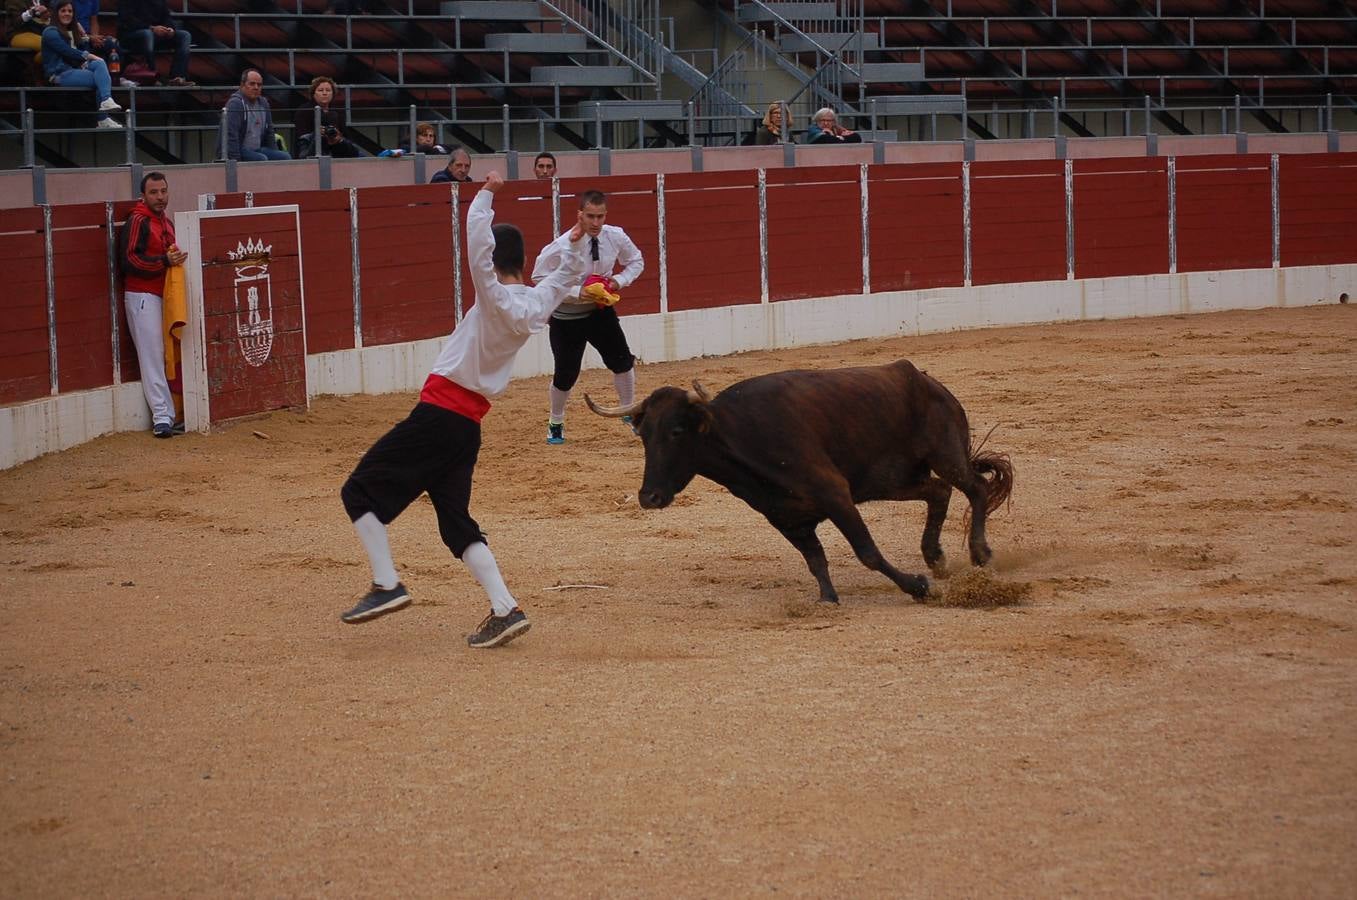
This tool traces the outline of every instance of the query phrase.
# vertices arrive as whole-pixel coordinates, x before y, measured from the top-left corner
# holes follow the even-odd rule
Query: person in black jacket
[[[313,105],[305,105],[298,109],[294,120],[295,130],[295,157],[299,159],[322,155],[344,158],[356,158],[365,154],[347,138],[340,127],[343,124],[338,113],[332,111],[331,106],[337,91],[336,83],[327,76],[318,76],[312,79],[309,94]],[[315,134],[315,107],[321,110],[321,127],[319,141]]]
[[[169,12],[166,0],[118,0],[118,39],[126,51],[129,61],[141,59],[152,72],[156,71],[155,55],[157,47],[172,47],[174,52],[168,84],[172,86],[192,86],[193,82],[188,79],[190,33],[177,27]]]
[[[451,148],[448,165],[431,176],[429,183],[446,183],[455,182],[468,183],[472,180],[470,176],[471,160],[467,151],[457,144]]]

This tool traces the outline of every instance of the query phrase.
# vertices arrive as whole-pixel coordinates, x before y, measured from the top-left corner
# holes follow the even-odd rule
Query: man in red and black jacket
[[[150,172],[141,181],[141,201],[132,209],[124,226],[120,261],[124,280],[124,304],[131,335],[136,348],[144,393],[152,415],[154,437],[169,438],[176,432],[174,402],[165,372],[164,331],[162,316],[165,275],[169,267],[181,265],[188,256],[176,246],[173,224],[165,214],[169,192],[167,179],[161,172]]]

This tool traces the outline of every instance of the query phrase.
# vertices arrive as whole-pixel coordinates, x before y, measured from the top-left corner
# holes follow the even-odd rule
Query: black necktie
[[[591,237],[591,243],[590,247],[591,253],[591,260],[597,262],[599,259],[599,242],[597,237]]]

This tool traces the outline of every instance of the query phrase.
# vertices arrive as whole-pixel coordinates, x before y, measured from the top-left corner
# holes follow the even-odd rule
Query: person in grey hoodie
[[[249,68],[242,75],[239,90],[228,99],[226,106],[224,145],[226,159],[245,161],[286,160],[291,158],[288,153],[277,147],[270,105],[262,95],[263,79],[260,70]]]

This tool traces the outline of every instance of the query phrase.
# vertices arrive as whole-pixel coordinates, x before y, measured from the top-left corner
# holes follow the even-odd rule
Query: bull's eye
[[[683,425],[676,425],[671,429],[670,434],[671,437],[676,438],[680,436],[684,433],[685,429]]]

